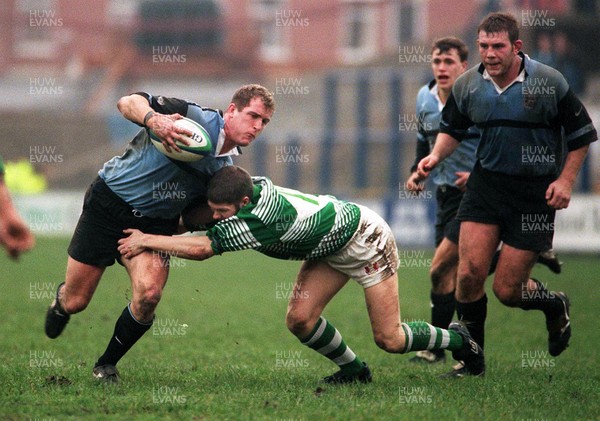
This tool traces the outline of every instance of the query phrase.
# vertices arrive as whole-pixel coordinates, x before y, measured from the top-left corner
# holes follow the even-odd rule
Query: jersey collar
[[[429,85],[429,90],[431,94],[436,99],[438,106],[438,111],[442,111],[444,104],[443,105],[439,96],[439,91],[438,86],[435,80],[435,78]]]
[[[530,58],[521,51],[518,54],[522,59],[519,73],[515,79],[505,87],[501,88],[496,84],[494,80],[490,77],[487,71],[483,65],[483,63],[481,63],[478,70],[482,75],[483,79],[490,81],[493,85],[498,94],[501,94],[514,84],[518,82],[523,83],[528,73],[527,71],[529,64]]]
[[[241,154],[241,149],[238,147],[234,148],[227,152],[222,154],[220,152],[223,147],[225,139],[225,135],[224,128],[221,128],[220,132],[219,133],[217,144],[215,151],[215,156],[217,157],[230,156],[236,156]]]

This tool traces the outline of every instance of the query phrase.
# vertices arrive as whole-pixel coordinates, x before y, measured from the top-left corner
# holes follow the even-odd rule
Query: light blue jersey
[[[520,75],[509,85],[500,90],[487,73],[481,64],[468,70],[457,79],[443,112],[440,130],[460,141],[469,127],[475,125],[481,130],[481,139],[476,153],[483,169],[510,175],[529,177],[559,176],[566,151],[573,151],[597,140],[597,133],[585,108],[569,87],[563,76],[557,71],[518,52],[522,61]]]
[[[163,114],[179,113],[201,124],[209,133],[213,146],[212,153],[199,161],[191,162],[174,161],[159,152],[152,144],[147,129],[142,129],[129,144],[123,155],[115,157],[105,163],[99,174],[110,189],[142,215],[157,218],[176,218],[186,206],[201,196],[205,196],[208,180],[217,170],[232,163],[231,156],[239,153],[236,149],[224,155],[218,155],[217,149],[222,143],[224,120],[217,110],[202,107],[190,102],[174,98],[156,97],[143,93],[138,93],[148,99],[150,106],[156,111]]]
[[[456,172],[469,172],[472,170],[476,160],[476,151],[479,140],[479,132],[474,126],[464,140],[452,154],[433,169],[431,176],[434,183],[439,186],[446,185],[456,187],[455,183],[457,178]],[[436,137],[439,132],[439,128],[443,106],[439,98],[437,85],[434,79],[428,84],[422,87],[418,92],[416,108],[419,124],[417,136],[417,142],[428,142],[430,150],[432,150],[435,142]]]

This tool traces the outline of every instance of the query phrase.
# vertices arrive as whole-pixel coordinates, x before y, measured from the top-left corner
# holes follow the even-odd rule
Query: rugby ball
[[[163,145],[162,142],[150,128],[149,135],[154,146],[162,153],[168,157],[177,160],[187,162],[197,161],[203,158],[212,152],[212,143],[209,135],[205,129],[198,123],[186,117],[175,121],[173,124],[177,127],[185,129],[191,132],[192,136],[182,135],[191,144],[187,145],[178,141],[176,143],[182,152],[178,152],[172,149],[169,153]]]

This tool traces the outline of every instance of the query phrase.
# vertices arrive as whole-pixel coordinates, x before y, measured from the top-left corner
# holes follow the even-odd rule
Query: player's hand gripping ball
[[[190,144],[186,145],[182,142],[177,141],[176,144],[181,150],[181,152],[174,151],[168,152],[158,137],[151,129],[149,130],[150,138],[154,146],[162,153],[170,158],[181,161],[190,162],[200,160],[212,152],[212,142],[208,133],[201,125],[193,120],[184,117],[172,123],[177,127],[187,130],[192,133],[192,136],[182,135]]]

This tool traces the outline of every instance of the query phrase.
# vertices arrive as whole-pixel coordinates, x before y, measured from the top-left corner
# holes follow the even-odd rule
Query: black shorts
[[[500,226],[500,240],[514,248],[539,252],[552,248],[554,229],[555,210],[546,204],[545,194],[549,184],[556,178],[552,177],[540,177],[536,178],[512,176],[486,170],[477,162],[468,180],[467,189],[460,206],[457,218],[461,221],[470,221],[496,225]]]
[[[458,243],[460,228],[460,222],[456,218],[457,213],[464,193],[455,187],[444,185],[437,188],[436,193],[437,209],[436,213],[435,234],[435,242],[436,248],[440,244],[444,237],[456,244]]]
[[[68,254],[74,259],[82,263],[102,267],[111,266],[118,260],[120,264],[120,255],[117,249],[119,239],[125,237],[122,231],[127,228],[135,228],[147,233],[169,235],[176,234],[179,218],[168,219],[152,218],[141,216],[128,204],[118,196],[98,177],[89,187],[84,198],[83,210],[68,248]]]

